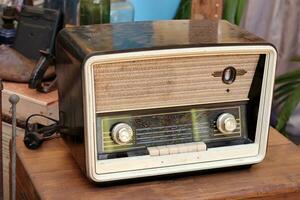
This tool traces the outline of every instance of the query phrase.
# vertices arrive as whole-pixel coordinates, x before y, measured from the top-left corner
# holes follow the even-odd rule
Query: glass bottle
[[[80,0],[80,25],[100,24],[105,23],[109,23],[110,21],[110,0]]]
[[[132,22],[134,19],[134,8],[131,2],[127,0],[111,0],[111,4],[110,19],[110,23],[128,22]]]

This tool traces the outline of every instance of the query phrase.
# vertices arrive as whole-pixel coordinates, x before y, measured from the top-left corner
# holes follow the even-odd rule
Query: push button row
[[[190,143],[171,145],[162,146],[152,147],[148,147],[148,151],[151,157],[152,156],[156,156],[169,155],[182,153],[193,152],[206,151],[207,148],[205,143],[203,142],[193,142],[195,143]]]

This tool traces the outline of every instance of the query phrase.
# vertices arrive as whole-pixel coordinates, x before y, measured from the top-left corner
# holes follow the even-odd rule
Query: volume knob
[[[217,120],[217,127],[219,131],[225,134],[231,133],[236,129],[237,125],[236,119],[235,119],[234,115],[233,115],[229,113],[224,113],[220,115]]]
[[[129,125],[125,123],[119,123],[115,125],[112,130],[112,138],[115,143],[122,145],[127,144],[131,142],[133,137],[133,131],[130,125]]]

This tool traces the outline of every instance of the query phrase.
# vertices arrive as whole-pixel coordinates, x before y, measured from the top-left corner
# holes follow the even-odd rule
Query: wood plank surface
[[[192,9],[191,18],[199,20],[200,19],[204,19],[217,20],[221,19],[222,15],[223,4],[223,0],[192,0]]]
[[[29,99],[36,102],[37,103],[43,105],[48,105],[57,102],[58,98],[58,96],[57,91],[53,91],[47,94],[41,93],[33,89],[29,89],[28,86],[28,84],[24,83],[23,83],[3,82],[4,93],[15,93],[22,97]]]
[[[103,199],[128,199],[132,200],[139,199],[151,200],[170,199],[256,199],[299,199],[300,195],[300,149],[285,138],[273,129],[271,129],[267,155],[265,159],[262,163],[255,165],[248,169],[225,171],[205,174],[195,173],[183,176],[179,176],[171,178],[167,178],[106,187],[97,186],[89,182],[81,172],[61,139],[57,139],[45,142],[41,149],[34,151],[26,149],[22,142],[22,138],[18,138],[17,143],[17,187],[19,199],[87,199],[91,200],[95,199],[99,200]]]

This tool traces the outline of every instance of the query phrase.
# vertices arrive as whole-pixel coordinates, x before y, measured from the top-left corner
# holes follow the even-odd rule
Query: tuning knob
[[[224,113],[220,115],[217,120],[217,127],[219,131],[225,134],[231,133],[236,129],[237,125],[236,119],[235,118],[232,114],[228,113]]]
[[[119,123],[115,125],[112,130],[112,134],[111,135],[114,142],[121,145],[127,144],[131,142],[133,137],[133,131],[130,125],[129,125],[125,123]]]

